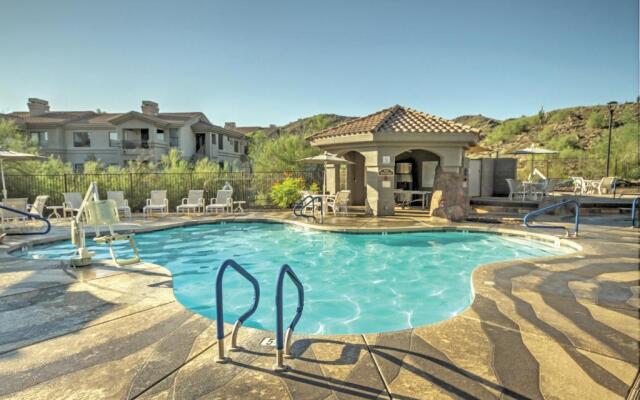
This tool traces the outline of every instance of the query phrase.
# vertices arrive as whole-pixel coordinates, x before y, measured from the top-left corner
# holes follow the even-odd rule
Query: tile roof
[[[62,125],[73,122],[77,124],[98,125],[109,125],[113,123],[112,120],[130,113],[143,114],[135,111],[126,113],[97,113],[93,111],[59,111],[47,112],[37,116],[33,116],[28,111],[24,112],[13,112],[4,116],[19,120],[24,123],[31,124],[49,124]],[[176,113],[162,113],[152,116],[146,116],[152,119],[156,119],[168,123],[182,123],[195,117],[204,116],[201,112],[178,112]]]
[[[219,133],[238,138],[244,138],[245,134],[241,132],[236,130],[232,130],[215,125],[201,120],[191,125],[191,128],[194,133],[199,133],[208,132]]]
[[[480,133],[477,129],[448,120],[439,117],[401,106],[396,105],[394,106],[363,117],[348,121],[330,128],[328,128],[310,136],[310,140],[351,134],[384,132],[393,133]]]

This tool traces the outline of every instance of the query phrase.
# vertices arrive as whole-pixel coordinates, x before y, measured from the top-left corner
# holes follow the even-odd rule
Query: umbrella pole
[[[324,163],[323,184],[322,198],[321,211],[321,223],[323,223],[325,211],[326,209],[326,200],[325,196],[326,192],[326,182],[327,162]]]
[[[5,181],[4,170],[3,161],[4,160],[0,159],[0,172],[2,183],[2,189],[3,199],[6,200],[7,198],[7,193]]]

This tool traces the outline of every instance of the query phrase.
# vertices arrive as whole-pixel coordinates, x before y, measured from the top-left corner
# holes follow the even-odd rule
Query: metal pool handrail
[[[39,215],[29,213],[3,205],[0,205],[0,209],[2,209],[18,214],[25,216],[30,219],[39,220],[45,222],[46,227],[44,231],[38,232],[16,232],[12,233],[8,232],[5,234],[10,235],[44,235],[50,232],[51,228],[50,222],[45,218]]]
[[[575,226],[573,235],[576,237],[578,236],[579,224],[580,208],[580,204],[577,200],[573,199],[568,199],[533,211],[526,214],[523,220],[524,226],[531,228],[563,229],[567,237],[570,236],[569,230],[563,226],[543,225],[539,225],[533,226],[529,224],[533,218],[554,209],[570,204],[575,204]]]
[[[637,225],[636,220],[638,216],[638,206],[640,201],[640,197],[637,197],[633,200],[632,205],[631,217],[632,227],[636,228],[640,227],[640,222],[639,220]]]
[[[281,268],[277,279],[276,288],[276,310],[277,314],[276,337],[276,353],[277,361],[274,370],[278,372],[287,370],[287,366],[284,365],[283,354],[290,358],[290,343],[292,334],[302,314],[304,306],[304,289],[302,284],[290,266],[285,263]],[[288,275],[297,288],[298,294],[298,305],[296,313],[287,330],[285,337],[283,339],[283,284],[285,275]]]
[[[242,324],[255,312],[258,306],[260,297],[260,289],[258,281],[246,270],[233,260],[227,259],[219,268],[216,277],[216,331],[218,342],[218,357],[216,362],[222,363],[229,359],[225,357],[224,350],[224,329],[223,302],[222,279],[227,267],[231,267],[252,284],[254,288],[254,297],[252,306],[245,313],[240,316],[234,325],[231,336],[231,345],[230,350],[237,349],[236,343],[237,333]]]
[[[315,215],[308,215],[304,214],[304,211],[307,206],[311,205],[313,210],[315,209],[315,204],[317,200],[320,206],[321,214],[323,213],[322,206],[322,198],[310,195],[308,195],[300,201],[293,206],[293,212],[295,216],[304,217],[311,217],[315,221],[317,221]],[[310,199],[310,201],[307,200]]]

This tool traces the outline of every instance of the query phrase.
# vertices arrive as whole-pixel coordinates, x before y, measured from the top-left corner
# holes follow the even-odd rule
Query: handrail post
[[[281,267],[276,284],[276,363],[272,369],[277,372],[284,372],[290,368],[284,364],[284,357],[291,358],[290,347],[290,343],[293,332],[302,314],[304,306],[304,289],[302,284],[292,269],[287,263]],[[288,275],[297,288],[298,294],[298,305],[295,316],[289,325],[285,337],[283,334],[283,285],[285,275]]]
[[[222,363],[229,361],[229,357],[225,357],[224,332],[223,294],[222,285],[222,280],[227,267],[231,267],[252,284],[254,288],[254,298],[252,306],[245,313],[240,316],[234,325],[231,336],[231,346],[230,350],[237,350],[237,345],[236,343],[238,330],[242,325],[256,310],[258,306],[260,297],[260,289],[257,280],[246,270],[233,260],[229,259],[222,263],[218,270],[216,277],[216,332],[218,343],[218,356],[215,362]]]

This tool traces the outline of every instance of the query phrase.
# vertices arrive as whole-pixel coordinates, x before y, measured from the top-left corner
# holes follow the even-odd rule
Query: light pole
[[[607,177],[609,176],[610,168],[611,142],[612,132],[613,117],[614,107],[618,104],[616,101],[612,101],[607,103],[609,112],[609,120],[608,143],[607,150],[606,171],[605,176]]]

